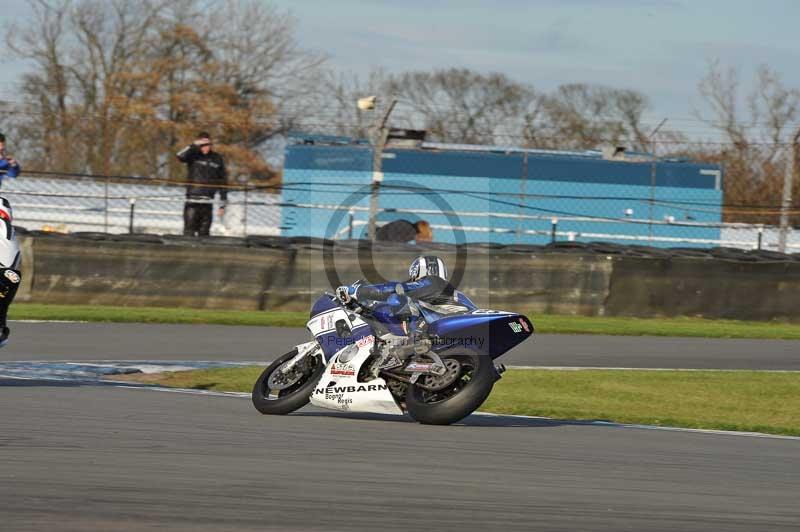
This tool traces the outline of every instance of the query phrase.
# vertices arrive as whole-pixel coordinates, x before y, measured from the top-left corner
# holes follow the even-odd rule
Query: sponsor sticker
[[[17,273],[12,270],[5,270],[4,275],[8,280],[15,284],[20,282],[20,277]]]
[[[356,341],[356,345],[360,348],[368,345],[372,345],[374,342],[374,337],[373,335],[369,335],[359,339]]]
[[[319,326],[321,331],[326,331],[334,328],[333,321],[333,317],[332,313],[327,315],[323,315],[319,320]]]
[[[431,370],[433,364],[429,363],[424,363],[412,362],[405,367],[405,370],[411,372],[427,372]]]
[[[349,364],[333,363],[330,372],[331,375],[346,376],[351,376],[355,375],[355,368]]]
[[[332,386],[324,388],[315,388],[314,393],[317,395],[324,395],[328,399],[338,399],[346,393],[352,393],[372,391],[378,391],[387,390],[389,386],[380,384],[378,385],[362,385],[354,386],[356,385],[344,386]]]
[[[514,333],[519,333],[523,331],[523,326],[516,322],[509,322],[510,327]]]

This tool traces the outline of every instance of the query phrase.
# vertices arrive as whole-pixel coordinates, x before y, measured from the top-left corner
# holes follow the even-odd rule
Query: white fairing
[[[402,411],[394,399],[384,379],[377,378],[367,382],[359,382],[357,378],[359,370],[369,356],[375,339],[369,336],[339,351],[328,363],[326,369],[311,395],[311,403],[317,406],[335,410],[403,415]]]
[[[12,213],[11,208],[0,202],[0,241],[0,266],[13,269],[19,269],[21,258],[19,246],[12,223]]]
[[[340,308],[336,308],[320,314],[310,319],[307,323],[307,328],[315,338],[316,337],[336,330],[336,322],[342,320],[349,324],[350,329],[355,332],[359,328],[368,325],[361,318],[353,314],[354,320],[349,319],[351,314]]]

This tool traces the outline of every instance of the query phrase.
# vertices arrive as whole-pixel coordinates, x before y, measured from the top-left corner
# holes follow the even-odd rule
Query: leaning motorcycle
[[[479,309],[462,293],[456,292],[454,301],[441,305],[412,300],[403,294],[402,285],[397,285],[396,292],[385,301],[344,304],[331,293],[318,298],[312,307],[307,327],[314,340],[297,346],[271,363],[263,372],[255,384],[252,393],[253,404],[262,414],[288,414],[309,403],[332,410],[402,415],[406,413],[419,423],[442,425],[454,423],[474,412],[486,399],[505,368],[494,360],[534,334],[534,326],[526,316],[509,312]]]
[[[21,273],[19,269],[21,262],[21,252],[13,224],[12,207],[6,198],[0,196],[0,347],[5,346],[8,341],[9,331],[6,325],[8,310],[19,288],[21,281]]]

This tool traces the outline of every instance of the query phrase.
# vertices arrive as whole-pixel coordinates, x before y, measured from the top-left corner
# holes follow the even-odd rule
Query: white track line
[[[498,417],[561,422],[565,424],[648,430],[658,430],[676,432],[686,432],[706,434],[751,437],[800,441],[800,437],[768,434],[753,432],[730,431],[707,429],[700,429],[619,423],[600,421],[563,420],[552,418],[536,416],[513,415],[476,412],[476,415],[491,417]],[[100,378],[96,382],[113,387],[123,388],[135,390],[144,390],[194,395],[201,395],[223,397],[249,398],[252,394],[239,392],[220,392],[216,391],[163,387],[148,385],[140,385]],[[528,366],[508,366],[517,369],[579,370],[615,369],[620,370],[640,370],[640,368],[606,368],[584,367],[550,367]],[[713,371],[726,372],[743,370],[706,370],[686,369],[676,370],[667,368],[647,369],[653,371]],[[3,376],[1,377],[22,380],[50,380],[62,382],[66,379],[54,379],[31,377]],[[778,370],[774,372],[792,372]],[[768,372],[773,370],[756,370]]]
[[[75,324],[84,323],[90,323],[89,321],[73,320],[48,320],[26,319],[22,319],[20,320],[9,320],[9,322],[14,323],[32,323],[36,324],[43,323],[77,323]]]
[[[749,372],[772,373],[798,373],[800,370],[776,370],[754,369],[720,369],[688,368],[648,368],[626,367],[606,367],[584,366],[522,366],[508,365],[506,369],[531,370],[575,371],[606,370],[633,371],[669,371],[692,372]]]
[[[476,412],[472,415],[488,417],[513,418],[531,420],[537,420],[560,423],[570,425],[593,426],[628,429],[655,430],[674,432],[684,432],[715,435],[733,436],[800,441],[800,437],[795,436],[777,435],[754,432],[730,431],[707,429],[701,429],[618,423],[603,421],[562,420],[558,419],[538,416],[512,415],[481,412]],[[131,389],[184,394],[242,398],[250,398],[252,394],[240,392],[219,392],[215,391],[160,387],[156,386],[133,386],[112,381],[101,381],[105,383],[111,382],[111,386]]]

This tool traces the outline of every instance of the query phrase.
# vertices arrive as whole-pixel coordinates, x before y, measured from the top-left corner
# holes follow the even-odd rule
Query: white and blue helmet
[[[448,273],[444,262],[436,256],[419,256],[411,264],[409,268],[409,277],[411,281],[416,281],[427,276],[435,276],[447,280]]]

